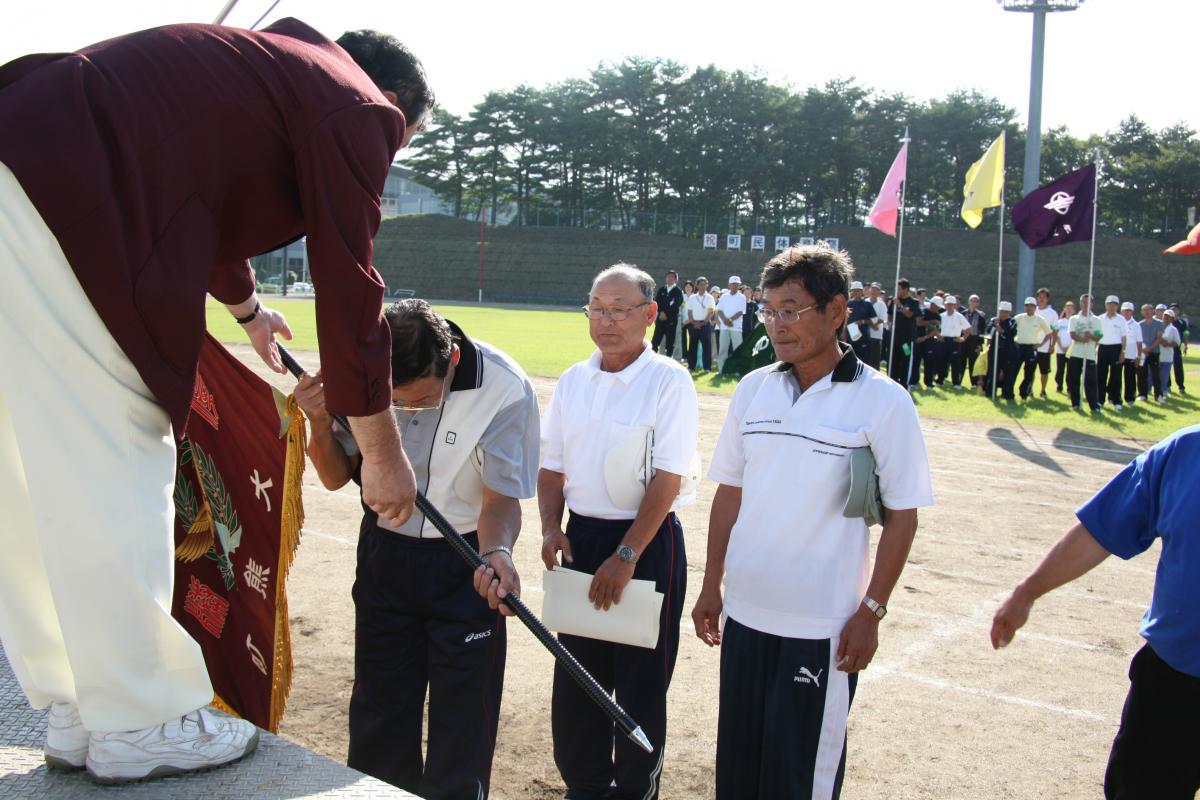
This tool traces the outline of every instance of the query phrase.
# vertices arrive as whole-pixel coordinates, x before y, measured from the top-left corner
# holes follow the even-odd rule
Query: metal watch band
[[[616,553],[619,559],[626,563],[636,563],[638,559],[638,553],[630,546],[622,544],[617,549]]]
[[[260,301],[256,301],[256,304],[252,312],[248,316],[234,318],[238,324],[247,324],[255,319],[262,309]]]
[[[878,620],[882,620],[887,615],[887,607],[881,604],[869,597],[864,597],[862,602],[875,616]]]
[[[513,557],[513,552],[508,546],[502,545],[497,545],[490,547],[480,553],[480,557],[486,557],[497,552],[503,552],[511,558]]]

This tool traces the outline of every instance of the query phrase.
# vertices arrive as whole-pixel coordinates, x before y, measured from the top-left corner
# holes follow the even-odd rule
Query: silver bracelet
[[[502,545],[496,545],[488,548],[479,554],[481,558],[485,558],[490,555],[497,552],[503,552],[509,556],[510,560],[513,558],[513,552],[508,546]]]

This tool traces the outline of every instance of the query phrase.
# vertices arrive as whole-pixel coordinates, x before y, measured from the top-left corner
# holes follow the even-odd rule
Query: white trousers
[[[38,709],[54,701],[77,703],[86,729],[103,732],[151,727],[211,702],[213,693],[199,646],[171,616],[174,561],[172,491],[175,467],[175,446],[169,418],[111,336],[81,288],[57,242],[7,166],[0,164],[0,641],[29,702]]]
[[[718,347],[716,367],[718,374],[722,370],[726,360],[737,348],[741,346],[743,339],[743,333],[740,325],[741,319],[736,320],[739,327],[731,329],[723,329],[719,331]]]

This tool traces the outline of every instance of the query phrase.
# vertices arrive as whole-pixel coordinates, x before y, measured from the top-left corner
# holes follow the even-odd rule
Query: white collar
[[[594,351],[585,364],[592,378],[598,375],[610,375],[620,380],[626,385],[630,384],[654,357],[654,353],[651,349],[649,342],[643,339],[643,346],[641,354],[628,366],[617,372],[608,372],[601,369],[602,354],[598,349]]]

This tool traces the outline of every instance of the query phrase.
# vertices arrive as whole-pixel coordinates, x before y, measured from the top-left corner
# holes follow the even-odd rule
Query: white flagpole
[[[906,189],[907,185],[907,153],[905,163],[905,179],[902,184],[899,212],[899,221],[896,271],[892,298],[893,308],[890,343],[887,368],[889,377],[897,377],[891,375],[891,368],[895,358],[895,335],[899,312],[898,297],[898,282],[900,278]],[[903,146],[907,145],[910,141],[908,125],[901,141]],[[908,390],[908,381],[911,375],[911,362],[904,380],[904,389]],[[910,343],[910,359],[912,350]]]
[[[228,0],[215,19],[213,24],[218,25],[222,24],[238,1],[239,0]]]
[[[1098,210],[1099,201],[1098,192],[1099,180],[1102,164],[1099,152],[1096,153],[1096,167],[1094,179],[1092,235],[1090,252],[1088,291],[1089,307],[1088,314],[1094,316],[1094,303],[1093,286]],[[1100,393],[1103,388],[1099,386],[1098,353],[1097,351],[1097,367],[1093,370],[1094,378],[1096,382],[1096,395],[1097,401],[1101,400]],[[1082,380],[1086,382],[1086,359],[1084,359]]]
[[[1002,300],[1002,284],[1004,235],[1003,224],[1005,207],[1004,196],[1002,187],[1001,203],[999,207],[999,221],[998,225],[999,235],[999,247],[996,318],[997,324],[994,328],[993,362],[991,399],[995,401],[997,385],[999,381],[998,362],[1000,337],[999,324],[999,305]]]

